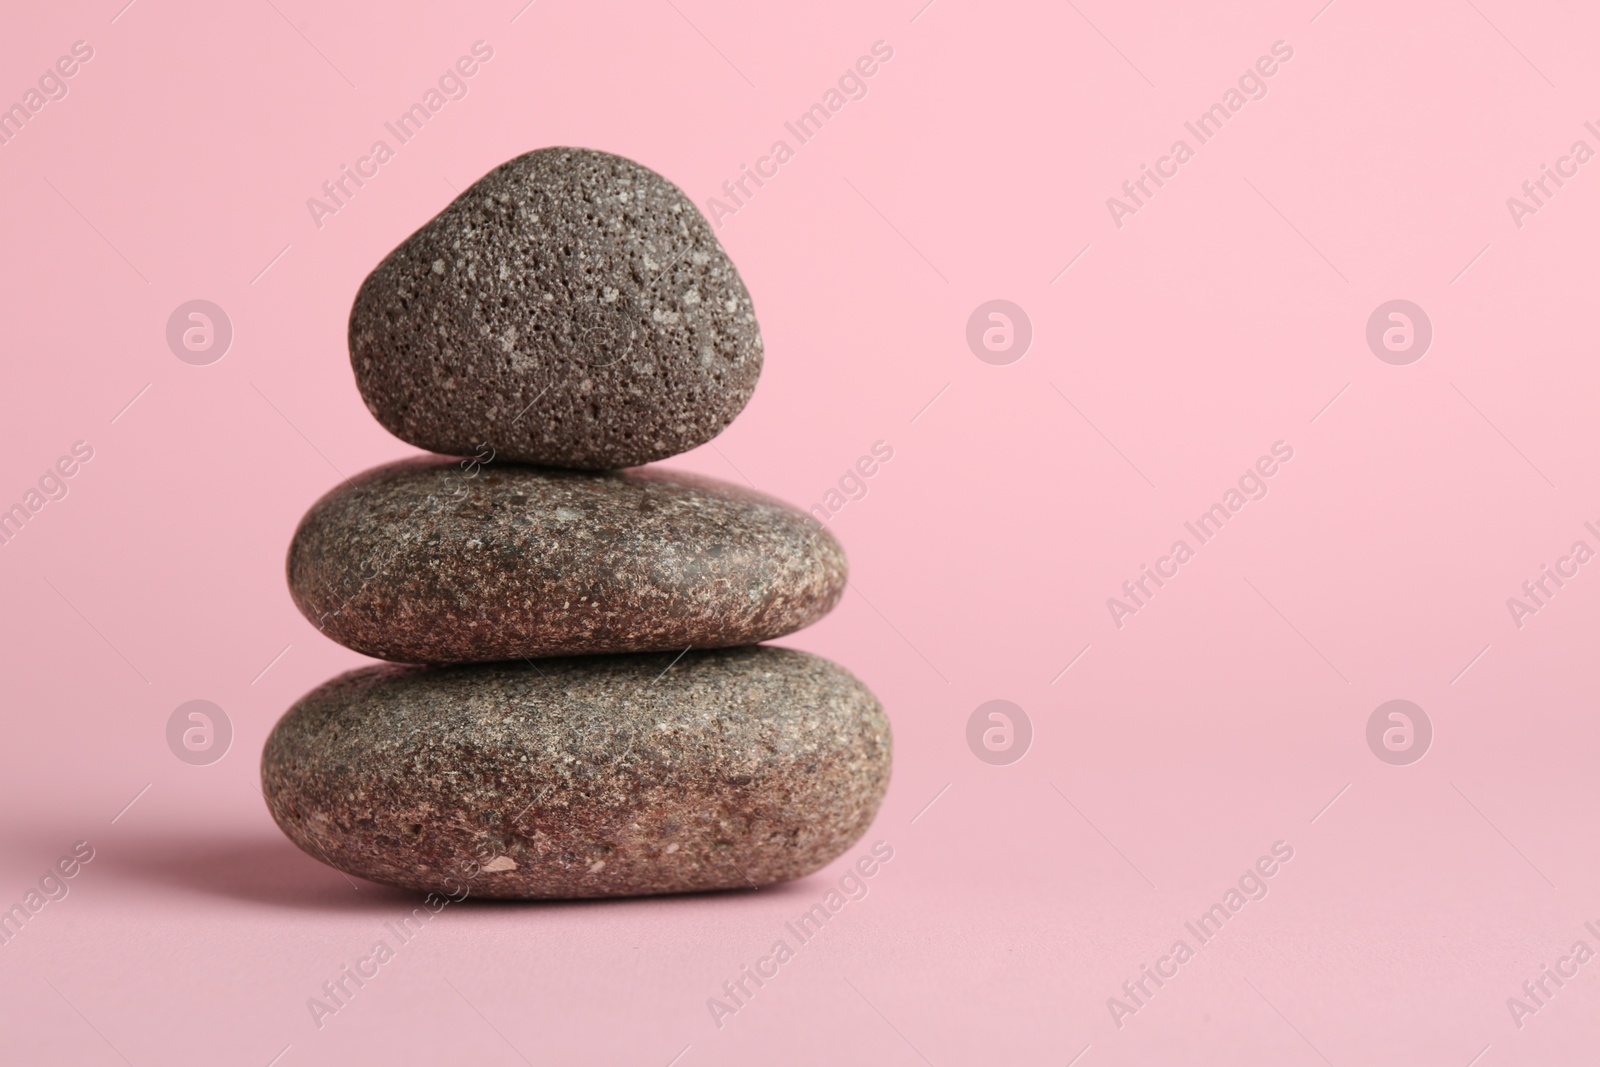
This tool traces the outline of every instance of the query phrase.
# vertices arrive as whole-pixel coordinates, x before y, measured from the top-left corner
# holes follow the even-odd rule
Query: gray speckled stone
[[[487,174],[386,257],[360,287],[349,322],[350,353],[359,389],[373,415],[394,434],[418,447],[446,454],[475,455],[486,442],[504,459],[583,469],[621,468],[680,454],[714,437],[743,409],[755,387],[762,363],[761,339],[749,294],[708,224],[679,188],[651,170],[619,156],[578,148],[547,148],[517,157]]]
[[[330,637],[364,654],[402,662],[442,664],[581,654],[710,648],[753,643],[792,632],[819,619],[836,605],[846,584],[847,562],[838,541],[802,512],[771,498],[708,478],[651,469],[592,474],[494,463],[470,473],[448,459],[421,457],[373,469],[334,489],[309,510],[293,538],[288,557],[289,586],[298,608]]]
[[[273,729],[262,757],[263,792],[275,821],[302,850],[350,874],[410,889],[503,898],[570,898],[639,895],[758,886],[802,876],[828,863],[866,833],[888,785],[891,755],[890,727],[875,697],[847,671],[819,657],[788,649],[749,647],[684,655],[615,656],[445,668],[373,667],[346,673],[302,698]]]

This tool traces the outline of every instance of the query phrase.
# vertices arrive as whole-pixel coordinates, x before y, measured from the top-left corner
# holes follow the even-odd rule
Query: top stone
[[[358,387],[371,413],[393,434],[418,447],[445,454],[474,455],[489,449],[502,459],[581,469],[613,469],[643,464],[685,452],[716,436],[749,401],[761,369],[762,345],[750,296],[708,224],[680,189],[656,173],[623,157],[586,149],[549,147],[515,158],[483,177],[386,257],[366,279],[357,294],[349,324],[349,345]]]

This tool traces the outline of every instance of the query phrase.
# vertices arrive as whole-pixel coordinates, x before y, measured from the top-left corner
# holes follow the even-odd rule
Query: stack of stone
[[[557,147],[526,154],[493,170],[391,253],[362,284],[352,312],[348,339],[358,387],[374,417],[400,438],[435,453],[375,468],[332,490],[303,517],[288,554],[288,580],[295,603],[327,636],[361,653],[396,662],[348,672],[303,697],[276,725],[263,752],[263,791],[278,826],[307,853],[353,875],[416,890],[501,898],[580,898],[758,886],[804,875],[834,859],[867,830],[889,782],[890,730],[876,698],[846,670],[813,655],[757,644],[814,623],[836,605],[846,582],[846,558],[834,538],[798,509],[727,483],[638,465],[684,452],[716,436],[746,404],[758,379],[763,351],[749,294],[708,225],[678,188],[645,167],[606,153]]]

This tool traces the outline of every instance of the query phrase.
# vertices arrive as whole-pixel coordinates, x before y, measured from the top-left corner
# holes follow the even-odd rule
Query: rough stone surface
[[[370,411],[390,432],[419,447],[446,454],[477,455],[486,444],[504,459],[583,469],[618,469],[676,455],[712,439],[741,411],[753,392],[762,365],[762,345],[751,299],[709,225],[682,191],[658,174],[623,157],[586,149],[548,148],[522,155],[492,170],[386,257],[360,287],[349,322],[350,353],[358,385]]]
[[[346,673],[302,698],[278,723],[266,743],[262,765],[263,794],[278,825],[305,852],[350,874],[409,889],[502,898],[573,898],[655,894],[764,885],[805,875],[838,856],[865,833],[888,786],[891,754],[890,727],[875,697],[847,671],[817,656],[773,647],[750,647],[684,655],[614,656],[444,668],[378,666]]]
[[[420,457],[373,469],[329,492],[303,518],[288,552],[290,592],[303,613],[330,637],[363,654],[403,662],[441,664],[580,654],[711,648],[754,643],[791,632],[822,618],[838,601],[846,584],[847,562],[838,542],[807,515],[771,498],[708,478],[651,469],[593,474],[501,464],[478,467],[435,457]]]

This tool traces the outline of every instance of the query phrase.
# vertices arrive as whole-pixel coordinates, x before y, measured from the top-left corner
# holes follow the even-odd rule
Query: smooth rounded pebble
[[[409,443],[443,454],[476,455],[489,446],[503,459],[582,469],[610,469],[637,465],[682,453],[713,438],[742,410],[754,390],[762,364],[762,343],[749,293],[706,221],[679,188],[651,170],[617,155],[580,148],[546,148],[513,159],[483,177],[386,257],[361,285],[349,321],[350,354],[359,389],[370,411],[388,430]]]
[[[708,478],[652,469],[593,474],[501,464],[478,467],[435,457],[419,457],[372,469],[326,494],[303,518],[289,548],[287,581],[296,604],[327,636],[363,654],[400,662],[438,664],[493,661],[545,656],[706,648],[750,644],[787,634],[818,620],[836,605],[846,584],[847,562],[839,543],[810,516],[772,498]]]
[[[826,865],[866,833],[888,785],[891,757],[890,726],[875,696],[842,667],[810,654],[769,646],[685,654],[616,656],[445,668],[377,666],[346,673],[303,697],[275,726],[262,753],[262,788],[274,820],[303,851],[351,875],[419,891],[519,899],[627,896],[760,886],[805,875]]]

